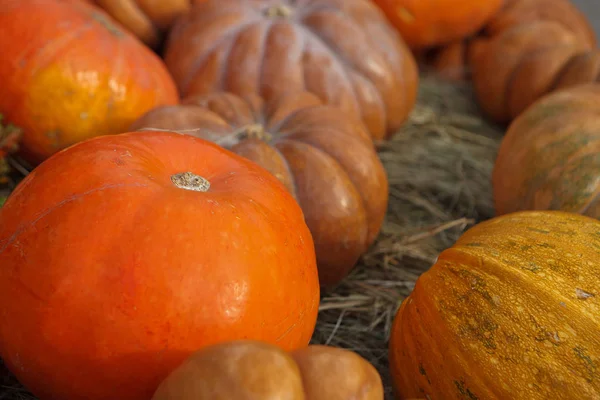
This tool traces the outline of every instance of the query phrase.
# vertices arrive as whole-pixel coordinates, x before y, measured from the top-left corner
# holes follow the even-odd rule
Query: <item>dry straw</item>
[[[466,84],[451,84],[429,77],[422,77],[419,92],[419,100],[409,121],[393,140],[378,145],[380,156],[386,168],[390,183],[390,199],[388,213],[380,237],[346,280],[333,290],[323,293],[318,325],[312,342],[347,348],[358,352],[375,365],[381,373],[386,389],[386,398],[392,399],[387,362],[388,337],[393,317],[401,301],[410,293],[418,276],[434,263],[439,252],[450,246],[467,227],[479,221],[493,216],[490,177],[501,135],[500,130],[485,122],[475,104],[470,86]],[[0,399],[33,399],[7,372],[1,371]]]

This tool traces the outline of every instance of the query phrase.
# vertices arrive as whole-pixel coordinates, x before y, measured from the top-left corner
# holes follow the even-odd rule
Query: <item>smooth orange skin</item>
[[[100,8],[79,0],[5,0],[0,6],[0,25],[2,29],[0,40],[3,61],[0,65],[0,112],[11,122],[23,129],[22,155],[32,164],[37,164],[57,151],[82,140],[98,135],[122,133],[138,117],[155,106],[178,103],[178,92],[162,61],[136,38],[122,28]]]
[[[417,280],[414,290],[403,302],[394,320],[390,342],[390,369],[397,397],[401,399],[425,397],[430,400],[453,400],[476,399],[497,400],[600,399],[600,384],[597,367],[600,357],[600,222],[594,218],[558,211],[524,211],[501,216],[481,223],[466,231],[453,246],[440,254],[435,264]]]
[[[474,33],[482,27],[503,6],[503,0],[465,0],[461,1],[453,0],[371,0],[382,9],[394,26],[398,29],[408,46],[414,49],[438,46],[462,39]]]
[[[207,345],[238,339],[264,340],[288,351],[307,346],[315,327],[319,301],[319,288],[314,245],[299,206],[277,178],[255,164],[213,144],[191,136],[162,132],[138,132],[94,138],[73,146],[49,158],[24,179],[0,210],[0,356],[20,381],[41,399],[110,399],[147,400],[167,374],[193,352]],[[173,186],[171,175],[189,170],[211,181],[208,192],[188,191]]]

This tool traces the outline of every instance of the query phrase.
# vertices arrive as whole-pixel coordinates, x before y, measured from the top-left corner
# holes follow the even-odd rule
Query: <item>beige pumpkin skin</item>
[[[396,391],[400,399],[423,397],[432,400],[459,400],[470,399],[493,400],[600,399],[600,221],[585,216],[557,211],[525,211],[505,215],[479,224],[462,235],[453,247],[441,253],[435,265],[420,276],[412,293],[404,301],[395,318],[390,341],[390,367]]]
[[[321,0],[317,1],[267,0],[256,1],[238,0],[206,0],[177,21],[170,32],[165,49],[165,62],[177,84],[182,97],[219,91],[227,91],[241,96],[258,95],[268,100],[290,91],[308,91],[314,93],[327,104],[335,105],[361,118],[375,140],[393,136],[407,118],[416,101],[418,72],[414,58],[400,36],[389,23],[383,13],[375,4],[365,0]]]
[[[289,354],[275,346],[261,342],[240,340],[207,347],[198,351],[191,356],[165,379],[158,388],[152,400],[346,400],[383,400],[383,388],[381,378],[373,366],[357,354],[347,350],[328,346],[312,345]]]

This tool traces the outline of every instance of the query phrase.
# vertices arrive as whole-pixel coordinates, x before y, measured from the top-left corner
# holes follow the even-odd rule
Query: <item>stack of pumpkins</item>
[[[466,232],[420,279],[397,313],[390,342],[390,367],[399,398],[474,399],[600,398],[600,305],[600,222],[576,213],[599,217],[596,122],[600,88],[577,84],[597,79],[599,67],[588,23],[567,0],[491,0],[472,2],[405,0],[1,0],[0,9],[2,60],[0,64],[0,113],[16,128],[0,130],[0,155],[20,138],[19,157],[32,168],[0,210],[0,356],[18,379],[40,399],[236,399],[383,399],[382,380],[373,366],[352,351],[308,344],[316,324],[321,289],[339,284],[377,237],[384,219],[388,200],[388,181],[374,145],[395,135],[414,107],[419,79],[415,54],[443,70],[448,63],[460,67],[449,75],[465,79],[466,64],[471,68],[478,99],[488,116],[500,122],[514,120],[502,146],[493,178],[498,214],[530,209],[570,211],[521,211],[486,221]],[[522,112],[544,94],[563,87],[575,87],[543,99]]]

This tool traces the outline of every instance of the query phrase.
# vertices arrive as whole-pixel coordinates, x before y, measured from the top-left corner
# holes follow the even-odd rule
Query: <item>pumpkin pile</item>
[[[173,400],[212,399],[383,400],[386,378],[358,350],[311,343],[318,320],[320,300],[348,277],[377,241],[390,208],[390,178],[377,151],[399,137],[415,106],[420,81],[419,68],[430,66],[447,79],[469,81],[484,115],[493,122],[508,124],[491,177],[497,217],[478,221],[417,280],[411,294],[389,316],[389,372],[397,399],[487,399],[600,398],[600,207],[597,200],[600,189],[599,61],[596,38],[585,16],[568,0],[484,0],[480,1],[418,0],[6,0],[0,2],[0,43],[4,55],[0,68],[0,185],[10,183],[11,194],[4,200],[0,186],[0,358],[17,379],[39,399],[84,399]]]

